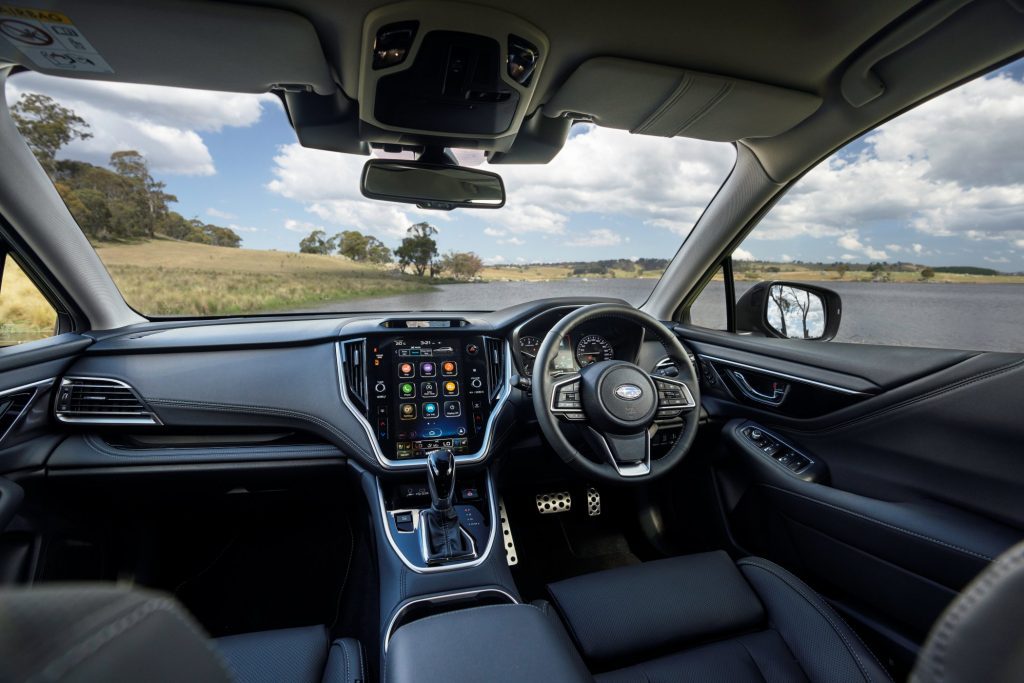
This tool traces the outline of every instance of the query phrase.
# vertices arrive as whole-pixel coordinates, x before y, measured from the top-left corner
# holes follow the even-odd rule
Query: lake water
[[[1024,352],[1024,285],[1001,284],[869,283],[831,281],[821,284],[839,293],[843,304],[842,320],[836,341],[930,347]],[[598,296],[621,298],[635,305],[643,304],[655,284],[655,280],[572,279],[552,282],[503,282],[442,285],[432,292],[347,302],[322,309],[345,311],[415,310],[493,310],[540,298]],[[694,321],[714,329],[725,326],[723,282],[711,282],[692,310]],[[737,297],[754,283],[737,282]]]

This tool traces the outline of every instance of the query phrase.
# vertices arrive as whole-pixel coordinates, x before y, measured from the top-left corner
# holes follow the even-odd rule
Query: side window
[[[4,256],[2,280],[0,284],[0,346],[8,346],[51,336],[55,333],[56,323],[56,312],[48,301],[13,259],[8,255]]]
[[[690,316],[689,320],[690,324],[714,330],[727,330],[727,302],[725,282],[723,268],[719,267],[712,278],[691,305],[689,312]]]
[[[1024,59],[935,98],[849,143],[800,179],[732,254],[738,331],[757,328],[744,327],[744,294],[759,283],[776,281],[832,290],[841,298],[839,326],[834,339],[841,342],[1024,353],[1024,136]],[[761,301],[772,291],[787,295],[776,302],[777,312],[799,313],[797,303],[806,299],[806,289],[758,287]]]

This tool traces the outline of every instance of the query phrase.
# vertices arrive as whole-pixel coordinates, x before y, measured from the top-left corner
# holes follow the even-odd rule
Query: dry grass
[[[152,315],[224,315],[288,310],[359,298],[407,293],[429,289],[429,285],[417,279],[335,257],[284,252],[218,247],[163,239],[135,244],[99,244],[97,251],[128,303],[141,312]]]
[[[51,336],[55,330],[56,314],[53,308],[18,266],[8,257],[4,266],[2,282],[0,286],[0,345],[7,345]]]

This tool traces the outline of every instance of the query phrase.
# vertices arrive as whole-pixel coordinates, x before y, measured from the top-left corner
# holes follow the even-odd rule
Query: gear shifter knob
[[[432,508],[439,512],[445,513],[452,510],[455,486],[455,457],[451,450],[443,449],[430,451],[427,455],[427,461],[428,483],[432,499]]]

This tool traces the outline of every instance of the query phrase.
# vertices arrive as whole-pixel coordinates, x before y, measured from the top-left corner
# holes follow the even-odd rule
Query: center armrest
[[[520,604],[484,606],[440,614],[406,624],[396,631],[390,642],[384,667],[384,683],[439,682],[447,683],[488,681],[492,683],[518,682],[529,680],[551,680],[568,683],[593,680],[567,635],[558,623],[533,606]]]

